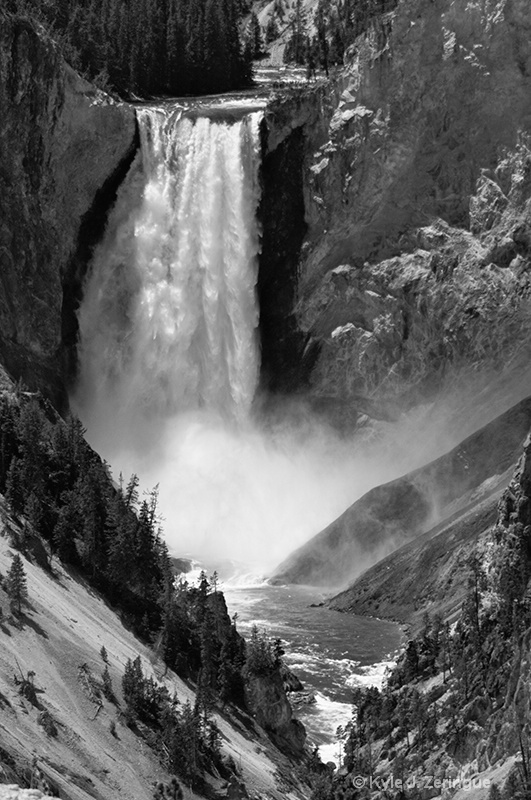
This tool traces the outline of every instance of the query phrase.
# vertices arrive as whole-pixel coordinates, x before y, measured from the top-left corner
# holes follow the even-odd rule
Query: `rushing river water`
[[[270,636],[282,638],[286,653],[283,659],[302,681],[306,690],[315,694],[315,703],[296,705],[296,715],[305,725],[310,741],[318,746],[322,761],[337,761],[336,729],[350,720],[352,689],[356,686],[380,685],[385,672],[401,645],[402,635],[400,628],[394,623],[332,611],[325,607],[311,606],[321,602],[324,596],[316,589],[298,586],[233,586],[229,583],[223,587],[230,615],[238,614],[237,626],[242,635],[248,635],[253,625],[266,630]]]

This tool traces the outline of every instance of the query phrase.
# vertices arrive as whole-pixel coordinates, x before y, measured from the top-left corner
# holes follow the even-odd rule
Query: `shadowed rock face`
[[[260,311],[261,365],[261,381],[263,386],[271,391],[287,391],[296,390],[304,383],[308,370],[303,357],[305,342],[304,336],[298,329],[293,313],[297,283],[297,270],[301,247],[306,227],[304,220],[303,177],[304,136],[302,126],[289,133],[273,152],[264,153],[261,172],[262,182],[262,197],[259,213],[263,233],[257,287]]]
[[[330,586],[344,586],[367,568],[408,541],[430,530],[434,536],[444,523],[458,517],[501,489],[507,483],[507,472],[516,463],[531,423],[531,398],[523,401],[439,459],[395,481],[373,489],[356,502],[328,527],[292,554],[274,573],[275,582]]]
[[[85,234],[97,224],[93,217],[87,221],[99,190],[99,211],[113,196],[113,179],[136,146],[136,126],[133,109],[123,104],[117,104],[79,77],[58,57],[57,48],[22,20],[8,21],[2,18],[0,25],[0,231],[0,361],[13,377],[22,378],[28,387],[41,389],[60,407],[64,407],[66,358],[63,343],[63,307],[70,318],[76,301],[68,296],[82,276],[71,274],[79,268],[73,256],[85,246],[80,240],[80,230],[85,219]],[[70,319],[66,324],[67,332],[73,326]]]

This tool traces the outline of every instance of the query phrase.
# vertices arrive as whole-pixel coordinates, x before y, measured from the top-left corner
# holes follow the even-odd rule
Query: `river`
[[[337,727],[346,725],[352,716],[351,703],[352,689],[356,686],[380,685],[387,669],[395,658],[403,639],[400,627],[391,622],[332,611],[326,607],[313,605],[323,601],[324,594],[312,587],[259,585],[235,586],[228,582],[223,587],[230,615],[238,614],[237,627],[244,636],[248,635],[253,625],[266,630],[271,637],[282,639],[285,652],[284,660],[302,682],[307,691],[315,694],[316,703],[296,705],[296,715],[305,725],[310,743],[318,746],[321,759],[325,762],[338,760]]]

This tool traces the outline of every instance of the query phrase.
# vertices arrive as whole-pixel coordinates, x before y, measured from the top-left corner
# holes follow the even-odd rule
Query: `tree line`
[[[175,695],[171,696],[166,687],[159,684],[152,678],[144,675],[140,657],[127,662],[122,680],[123,697],[126,704],[126,720],[132,728],[140,726],[145,729],[145,737],[156,752],[163,754],[162,761],[170,773],[179,775],[190,788],[203,788],[202,774],[212,771],[213,767],[228,778],[229,772],[223,761],[220,748],[221,736],[215,721],[201,701],[201,694],[197,694],[194,706],[187,700],[183,705]]]
[[[226,91],[249,86],[252,78],[250,53],[245,49],[240,32],[245,7],[240,0],[7,0],[7,10],[18,14],[22,13],[45,26],[59,44],[66,59],[73,67],[102,88],[112,90],[125,97],[163,95],[174,96]]]
[[[329,67],[342,64],[348,48],[376,17],[394,8],[398,0],[319,0],[312,25],[301,0],[297,0],[289,17],[280,0],[276,0],[266,26],[262,29],[249,0],[6,0],[6,12],[24,16],[44,26],[59,45],[66,60],[78,71],[101,88],[126,98],[193,95],[224,92],[252,85],[252,61],[267,55],[268,46],[287,29],[289,34],[284,53],[284,62],[307,66],[310,75],[319,67],[328,74]]]

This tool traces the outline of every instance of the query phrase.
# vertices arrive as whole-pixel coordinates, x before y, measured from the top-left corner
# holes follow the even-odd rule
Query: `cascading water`
[[[104,239],[95,254],[79,314],[80,342],[80,378],[76,396],[80,413],[90,430],[96,421],[100,433],[105,416],[114,437],[118,426],[122,438],[136,437],[148,427],[151,437],[165,420],[181,412],[205,407],[231,420],[247,417],[258,380],[259,350],[257,336],[258,312],[255,289],[260,236],[255,212],[259,201],[259,111],[229,125],[202,117],[192,120],[183,115],[182,109],[143,108],[138,111],[142,147],[118,196]]]
[[[383,479],[395,476],[400,468],[387,457],[373,462],[298,405],[292,414],[283,414],[276,426],[261,427],[250,413],[259,373],[258,312],[255,289],[260,241],[257,207],[260,199],[260,112],[231,107],[231,122],[223,121],[218,108],[211,118],[174,106],[138,109],[141,147],[111,211],[104,237],[93,255],[79,312],[79,378],[72,404],[87,428],[88,440],[110,464],[114,474],[138,474],[144,487],[159,485],[165,535],[171,551],[178,555],[191,554],[218,567],[221,559],[243,562],[245,573],[270,570],[292,550],[328,524],[365,491]]]

